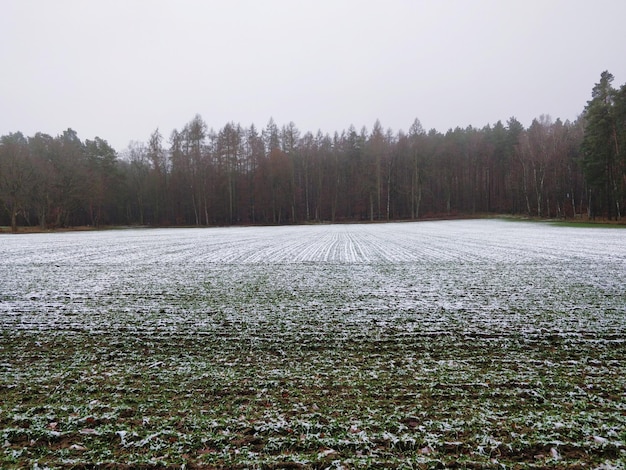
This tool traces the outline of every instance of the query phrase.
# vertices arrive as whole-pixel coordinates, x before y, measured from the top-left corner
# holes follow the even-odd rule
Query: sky
[[[614,74],[616,88],[626,83],[626,1],[617,0],[199,0],[2,0],[0,7],[0,135],[20,131],[29,137],[39,131],[55,136],[72,127],[82,140],[102,137],[121,153],[133,141],[146,142],[157,127],[166,140],[174,129],[180,130],[197,114],[216,132],[229,122],[263,129],[271,117],[280,126],[294,122],[300,131],[332,133],[353,127],[371,129],[377,119],[384,129],[407,131],[417,117],[426,131],[492,124],[515,116],[525,127],[542,114],[571,121],[580,115],[604,69]]]

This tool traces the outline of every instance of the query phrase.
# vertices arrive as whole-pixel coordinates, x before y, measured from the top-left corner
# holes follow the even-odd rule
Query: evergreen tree
[[[610,218],[621,216],[620,198],[622,191],[619,175],[620,171],[619,158],[620,151],[617,115],[615,103],[616,97],[616,90],[612,87],[613,75],[606,71],[601,74],[600,82],[595,85],[592,91],[592,98],[587,104],[584,115],[585,119],[585,130],[583,144],[583,167],[589,188],[589,208],[590,216],[594,217],[599,212]]]

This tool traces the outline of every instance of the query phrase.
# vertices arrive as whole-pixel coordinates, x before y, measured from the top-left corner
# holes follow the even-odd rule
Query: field
[[[558,227],[540,223],[482,220],[383,224],[193,229],[153,229],[1,236],[0,247],[0,468],[444,468],[626,468],[626,231],[618,229]]]

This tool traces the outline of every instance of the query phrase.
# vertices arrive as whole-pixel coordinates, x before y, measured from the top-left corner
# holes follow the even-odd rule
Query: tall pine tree
[[[587,104],[584,115],[585,119],[585,130],[583,144],[583,166],[589,189],[589,211],[592,218],[601,213],[609,217],[621,218],[621,206],[620,202],[623,196],[623,170],[624,166],[620,160],[620,145],[618,113],[619,109],[615,109],[617,92],[612,85],[613,75],[606,71],[601,74],[600,82],[595,85],[592,91],[592,98]]]

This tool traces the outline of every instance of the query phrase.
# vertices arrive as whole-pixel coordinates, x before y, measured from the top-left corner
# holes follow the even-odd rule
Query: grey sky
[[[365,125],[369,130],[377,118],[385,128],[407,130],[416,117],[425,128],[443,132],[452,127],[481,126],[515,116],[526,126],[541,114],[573,120],[581,112],[603,69],[614,74],[616,87],[626,82],[626,4],[623,0],[423,1],[312,0],[201,1],[185,0],[1,0],[0,11],[0,135],[20,130],[28,136],[40,131],[56,135],[71,126],[82,140],[100,135],[121,152],[131,140],[146,141],[157,126],[167,139],[174,128],[180,129],[198,113],[216,131],[230,121],[264,128],[271,116],[279,126],[293,121],[301,131],[332,132]]]

